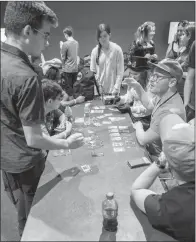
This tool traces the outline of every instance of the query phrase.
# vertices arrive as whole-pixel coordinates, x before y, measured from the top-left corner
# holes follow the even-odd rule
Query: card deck
[[[114,141],[121,141],[123,139],[120,137],[111,137],[111,140]]]
[[[104,153],[102,152],[98,152],[92,151],[91,153],[92,157],[99,157],[104,156]]]
[[[113,147],[122,147],[123,146],[123,142],[114,142],[112,143]]]
[[[115,147],[113,148],[114,152],[124,152],[125,150],[125,148],[123,147]]]
[[[116,137],[121,135],[118,133],[110,133],[111,138],[112,137]]]
[[[127,165],[132,169],[135,168],[137,168],[151,164],[149,163],[145,163],[147,162],[142,159],[144,158],[139,158],[129,161],[127,161]]]

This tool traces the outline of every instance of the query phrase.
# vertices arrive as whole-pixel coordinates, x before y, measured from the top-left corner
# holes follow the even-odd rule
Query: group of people
[[[178,30],[173,43],[169,46],[165,59],[158,61],[153,40],[156,25],[152,22],[146,22],[138,28],[133,44],[131,45],[127,72],[125,73],[123,52],[120,46],[110,41],[111,33],[109,25],[100,23],[97,30],[97,38],[98,44],[92,51],[91,56],[87,59],[90,69],[94,74],[99,93],[119,96],[122,83],[127,84],[127,93],[119,99],[116,105],[121,112],[128,111],[134,121],[134,125],[138,142],[146,148],[152,158],[153,162],[135,181],[131,189],[131,196],[135,203],[147,216],[151,224],[156,228],[182,241],[194,241],[194,208],[195,170],[194,151],[195,147],[194,134],[194,94],[193,89],[195,74],[195,37],[194,27],[185,21],[179,23]],[[80,133],[72,134],[72,124],[66,113],[67,107],[86,101],[84,96],[74,97],[74,84],[78,77],[78,69],[81,63],[78,57],[79,43],[73,38],[73,30],[70,26],[65,28],[63,32],[66,42],[60,42],[61,60],[55,59],[46,62],[41,52],[49,45],[50,29],[58,26],[58,20],[56,15],[44,2],[30,1],[14,1],[8,3],[5,11],[4,22],[6,30],[6,42],[1,44],[1,168],[5,189],[17,210],[20,237],[22,235],[25,225],[39,181],[44,169],[47,156],[49,150],[68,149],[76,149],[84,145],[84,136]],[[170,172],[178,182],[178,186],[173,188],[165,194],[158,195],[148,189],[161,172]],[[184,92],[179,95],[178,87],[184,77]],[[41,55],[41,64],[38,62]]]

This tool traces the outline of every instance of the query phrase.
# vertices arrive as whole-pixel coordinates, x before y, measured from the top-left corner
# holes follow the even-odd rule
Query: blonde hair
[[[148,21],[142,24],[142,25],[138,27],[137,32],[135,34],[135,40],[137,45],[138,43],[141,44],[145,41],[145,39],[148,35],[149,31],[154,27],[155,27],[155,23],[153,22]]]

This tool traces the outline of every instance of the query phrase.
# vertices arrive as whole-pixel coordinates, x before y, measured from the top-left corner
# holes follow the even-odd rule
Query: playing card
[[[115,147],[113,148],[114,152],[124,152],[125,151],[124,147]]]
[[[112,137],[116,137],[121,135],[118,133],[110,133],[111,138]]]
[[[124,136],[128,137],[132,137],[132,134],[130,133],[122,133],[123,136],[126,137]]]
[[[111,113],[107,114],[104,114],[105,117],[113,116],[113,114]]]
[[[104,156],[104,153],[102,152],[98,152],[92,151],[91,153],[92,157],[99,157]]]
[[[113,142],[112,145],[114,147],[122,147],[123,146],[123,142]]]
[[[147,164],[151,164],[151,162],[149,161],[150,160],[145,157],[142,157],[143,161]]]
[[[108,132],[111,133],[116,133],[117,132],[118,134],[118,129],[109,129]]]
[[[105,111],[103,110],[91,110],[91,113],[103,113]]]
[[[99,110],[99,107],[97,106],[92,107],[97,110]]]
[[[121,141],[123,139],[120,137],[111,137],[111,140],[114,141]]]
[[[81,167],[84,173],[87,173],[91,171],[91,167],[88,165],[82,165]]]
[[[103,115],[97,117],[98,119],[102,119],[106,117]]]
[[[94,123],[94,126],[99,127],[102,125],[99,123]]]
[[[120,133],[129,133],[129,129],[122,129],[124,130],[119,130]]]
[[[102,121],[102,124],[111,124],[111,122],[109,121]]]
[[[108,129],[112,129],[119,128],[117,126],[108,126]]]
[[[105,109],[107,107],[103,106],[99,106],[100,109]]]
[[[121,130],[128,129],[128,126],[119,126],[120,131]]]
[[[136,146],[136,142],[135,141],[125,140],[125,147],[128,148],[135,147]]]

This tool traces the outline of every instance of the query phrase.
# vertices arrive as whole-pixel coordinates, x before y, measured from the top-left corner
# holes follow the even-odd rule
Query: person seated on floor
[[[182,69],[180,65],[177,61],[170,59],[164,59],[157,64],[151,63],[154,67],[153,72],[149,79],[149,90],[157,97],[154,99],[149,98],[148,94],[137,81],[132,78],[128,78],[130,85],[134,88],[138,95],[140,100],[147,111],[145,112],[151,113],[151,120],[149,129],[145,132],[143,128],[142,122],[137,122],[133,125],[136,131],[136,136],[138,141],[141,145],[145,145],[150,155],[157,156],[159,155],[162,149],[162,145],[160,141],[160,137],[159,128],[160,122],[167,114],[171,113],[170,109],[178,109],[179,114],[185,121],[186,119],[185,109],[181,98],[176,88],[177,83],[182,79],[183,73]]]
[[[165,117],[161,122],[160,126],[163,145],[163,152],[158,162],[154,162],[136,179],[131,188],[131,198],[140,210],[145,213],[150,223],[154,228],[171,236],[177,240],[185,242],[191,241],[195,241],[195,158],[194,154],[195,150],[194,127],[186,123],[176,114],[172,114]],[[173,187],[166,192],[161,194],[157,194],[149,189],[155,180],[159,175],[169,169],[171,174],[176,181],[176,186]],[[180,120],[179,124],[167,127],[166,123],[170,123],[176,119]]]
[[[45,103],[45,125],[42,126],[43,132],[50,135],[50,136],[54,136],[54,134],[56,138],[66,138],[70,135],[72,127],[72,125],[68,120],[65,114],[60,110],[59,109],[60,104],[63,97],[63,90],[60,85],[55,82],[52,80],[47,79],[43,79],[42,82],[42,86]],[[55,134],[56,132],[60,133],[56,135]]]
[[[59,84],[61,85],[61,75],[60,70],[62,67],[62,63],[60,59],[54,58],[54,59],[47,61],[46,60],[42,66],[43,71],[45,79],[46,78],[55,81]],[[77,104],[83,103],[85,99],[83,96],[80,96],[75,99],[70,100],[68,95],[63,89],[63,98],[61,102],[60,108],[64,113],[65,108],[68,106],[73,106]]]

